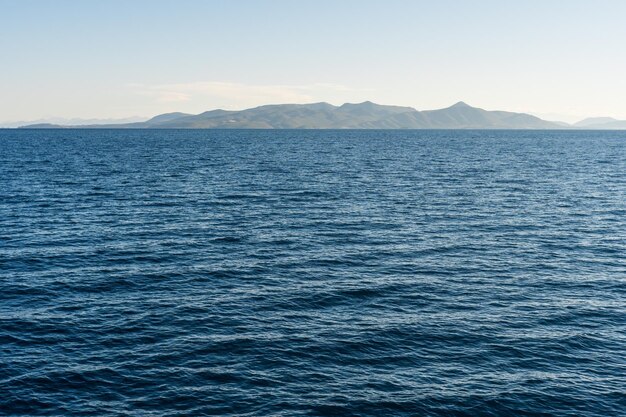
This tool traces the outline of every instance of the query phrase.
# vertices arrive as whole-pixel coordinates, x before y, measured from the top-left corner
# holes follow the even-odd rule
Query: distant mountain
[[[65,128],[65,126],[57,125],[58,124],[44,123],[36,123],[38,124],[33,124],[25,126],[20,127],[20,128],[39,129],[60,129]]]
[[[609,123],[618,121],[619,120],[609,117],[594,117],[590,118],[587,118],[578,122],[573,124],[573,126],[580,127],[586,127],[601,124]]]
[[[172,113],[167,113],[156,116],[146,121],[145,124],[152,125],[156,126],[160,124],[170,122],[174,120],[193,115],[185,113],[177,112]]]
[[[125,124],[137,122],[142,122],[146,120],[146,118],[136,117],[128,117],[130,118],[114,119],[87,119],[73,118],[69,119],[65,118],[51,118],[27,121],[0,122],[0,128],[15,128],[27,125],[41,125],[76,126],[90,125],[121,124]]]
[[[489,111],[467,105],[466,103],[460,102],[448,108],[428,111],[418,111],[410,107],[380,105],[368,101],[357,104],[347,103],[340,106],[335,106],[328,103],[268,105],[239,111],[213,110],[196,115],[181,113],[170,113],[157,116],[145,122],[80,126],[82,128],[119,128],[142,129],[146,128],[215,129],[249,128],[268,129],[558,129],[563,128],[562,124],[546,121],[528,114],[499,111]],[[42,125],[29,125],[24,128],[42,128]],[[76,127],[74,126],[55,126],[59,127]]]
[[[472,107],[463,102],[460,102],[450,107],[445,109],[421,112],[430,120],[432,127],[437,128],[447,128],[447,126],[454,126],[454,128],[499,129],[557,129],[563,127],[555,123],[543,120],[537,117],[528,114],[499,111],[488,111],[478,108]]]
[[[575,127],[589,129],[621,130],[626,128],[626,121],[620,120],[615,119],[610,117],[597,117],[595,118],[588,118],[574,124]]]

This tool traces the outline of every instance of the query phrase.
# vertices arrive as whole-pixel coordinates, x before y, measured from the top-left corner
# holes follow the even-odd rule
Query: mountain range
[[[121,124],[138,122],[147,120],[144,118],[136,116],[134,117],[130,117],[119,119],[92,119],[70,118],[72,119],[64,118],[54,118],[25,121],[10,121],[0,122],[0,128],[15,128],[27,125],[40,124],[51,124],[63,126],[101,125],[110,124]]]
[[[264,129],[558,129],[569,128],[598,129],[626,129],[626,121],[607,118],[586,119],[574,125],[544,120],[530,114],[499,111],[489,111],[471,106],[463,102],[459,102],[447,108],[422,112],[410,107],[380,105],[367,101],[359,104],[347,103],[337,107],[328,103],[267,105],[239,111],[214,110],[195,115],[184,113],[166,113],[141,122],[110,124],[64,125],[43,123],[26,125],[21,128],[77,128],[162,129],[224,129],[241,128]]]

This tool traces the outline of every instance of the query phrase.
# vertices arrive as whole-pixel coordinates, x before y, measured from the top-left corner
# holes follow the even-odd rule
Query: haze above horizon
[[[0,83],[0,122],[53,118],[111,118],[146,117],[169,112],[197,113],[216,108],[239,109],[274,103],[349,102],[372,101],[421,109],[443,108],[460,100],[485,108],[530,113],[552,120],[575,121],[586,117],[605,116],[626,119],[626,56],[622,44],[626,31],[621,18],[626,14],[626,3],[616,0],[559,2],[552,0],[519,2],[486,0],[479,3],[456,1],[320,1],[313,3],[282,1],[138,1],[76,2],[64,0],[52,2],[0,0],[2,68]]]

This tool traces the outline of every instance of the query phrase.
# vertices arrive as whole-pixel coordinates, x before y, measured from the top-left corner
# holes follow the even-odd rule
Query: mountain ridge
[[[610,117],[590,117],[592,118],[587,118],[578,122],[573,125],[574,127],[579,128],[599,130],[621,130],[626,129],[626,120],[620,120]]]
[[[142,122],[111,124],[99,124],[75,126],[69,125],[35,124],[20,127],[33,129],[42,128],[125,129],[225,129],[240,128],[263,129],[558,129],[569,128],[561,123],[544,120],[530,114],[501,111],[493,111],[471,106],[461,100],[448,108],[419,111],[411,107],[376,104],[370,101],[358,103],[345,103],[339,106],[324,102],[305,104],[272,104],[236,111],[219,109],[206,111],[197,115],[177,112],[161,114]]]

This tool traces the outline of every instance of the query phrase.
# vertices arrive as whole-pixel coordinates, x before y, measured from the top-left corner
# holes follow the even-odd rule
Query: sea
[[[0,130],[0,416],[626,416],[626,131],[336,130],[5,130]]]

